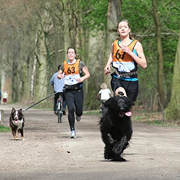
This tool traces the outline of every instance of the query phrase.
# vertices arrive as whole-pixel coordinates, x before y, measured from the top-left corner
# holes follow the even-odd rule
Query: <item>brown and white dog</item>
[[[15,110],[14,106],[11,111],[11,113],[9,119],[9,125],[12,131],[12,134],[15,140],[16,139],[17,141],[18,137],[18,133],[22,134],[21,135],[22,140],[24,140],[24,133],[23,131],[25,119],[23,113],[22,114],[22,109],[16,110]]]

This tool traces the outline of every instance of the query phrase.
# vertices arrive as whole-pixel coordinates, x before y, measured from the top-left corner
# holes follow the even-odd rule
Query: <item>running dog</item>
[[[130,111],[134,103],[131,99],[125,96],[118,96],[120,95],[112,97],[106,101],[104,105],[106,109],[106,113],[102,117],[100,121],[100,128],[102,140],[103,141],[105,145],[104,152],[104,158],[113,161],[126,161],[125,159],[120,156],[127,147],[131,138],[133,130],[132,131],[131,116],[132,113]]]
[[[18,137],[18,133],[22,134],[21,135],[22,140],[24,140],[24,133],[23,131],[25,119],[23,113],[22,114],[22,109],[16,110],[14,109],[16,108],[12,108],[11,113],[9,119],[9,125],[12,131],[12,134],[15,140],[16,139],[17,141]]]

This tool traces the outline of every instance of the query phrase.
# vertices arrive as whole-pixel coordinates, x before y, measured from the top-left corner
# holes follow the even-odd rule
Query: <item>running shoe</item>
[[[76,114],[76,119],[78,123],[81,119],[81,116],[77,116]]]
[[[66,115],[66,111],[64,109],[63,111],[63,115]]]
[[[76,138],[76,132],[77,131],[73,130],[71,132],[71,138]]]

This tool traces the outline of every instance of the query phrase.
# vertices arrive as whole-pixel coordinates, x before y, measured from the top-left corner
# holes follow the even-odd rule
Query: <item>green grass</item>
[[[9,132],[10,130],[10,128],[5,126],[0,125],[0,132]]]
[[[149,125],[161,126],[166,127],[178,127],[178,125],[173,123],[168,123],[164,122],[161,120],[155,120],[151,121],[147,121],[146,123]]]
[[[35,109],[46,110],[50,111],[51,109],[53,112],[53,107],[50,108],[50,107],[43,106],[39,105],[35,105],[37,106],[33,106],[33,107],[29,109]]]
[[[134,113],[134,117],[133,115],[132,120],[137,121],[144,122],[148,124],[149,125],[159,126],[166,127],[180,127],[176,124],[172,123],[164,122],[161,117],[161,114],[157,112],[144,112],[146,113],[142,112],[138,112],[140,113]],[[100,112],[99,114],[99,110],[94,110],[90,111],[91,110],[87,111],[84,111],[83,113],[84,115],[99,116],[100,118],[101,114]]]
[[[100,116],[102,114],[98,111],[100,110],[93,110],[89,111],[84,111],[83,114],[86,115]]]

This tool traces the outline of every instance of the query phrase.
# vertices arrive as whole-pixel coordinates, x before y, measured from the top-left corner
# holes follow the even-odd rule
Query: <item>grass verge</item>
[[[99,116],[102,114],[97,110],[92,110],[90,111],[83,111],[83,114],[86,115]]]
[[[0,132],[9,132],[10,130],[10,128],[5,126],[0,125]]]

